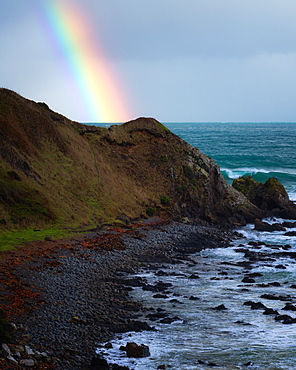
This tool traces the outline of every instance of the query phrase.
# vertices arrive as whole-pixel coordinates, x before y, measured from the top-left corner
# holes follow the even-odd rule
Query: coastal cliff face
[[[261,211],[242,194],[226,183],[220,172],[218,165],[210,158],[185,142],[153,118],[140,118],[121,125],[113,125],[109,129],[83,125],[69,120],[61,115],[50,110],[46,104],[30,101],[7,89],[0,89],[0,229],[32,227],[42,227],[51,223],[63,226],[82,227],[94,226],[109,222],[119,221],[124,222],[154,215],[174,219],[190,218],[204,220],[212,223],[239,224],[261,217]]]

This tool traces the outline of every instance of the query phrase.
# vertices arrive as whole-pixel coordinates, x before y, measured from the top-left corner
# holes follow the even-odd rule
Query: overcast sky
[[[162,122],[255,121],[296,121],[296,0],[94,0],[58,0],[70,3],[80,3],[87,15],[90,24],[104,54],[120,79],[122,90],[130,104],[130,120],[139,116],[153,117]],[[53,109],[74,120],[85,122],[92,121],[93,117],[76,101],[77,97],[73,92],[73,82],[65,72],[61,54],[57,53],[48,39],[40,21],[42,9],[40,4],[47,0],[0,0],[0,37],[1,55],[0,62],[1,86],[11,89],[32,100],[44,101]]]

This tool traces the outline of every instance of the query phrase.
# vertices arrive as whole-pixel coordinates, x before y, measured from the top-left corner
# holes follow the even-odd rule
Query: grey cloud
[[[169,59],[181,56],[194,57],[222,57],[237,56],[244,57],[258,54],[262,52],[271,53],[287,53],[295,50],[294,36],[296,32],[296,23],[293,19],[296,12],[296,4],[292,1],[281,1],[281,6],[278,5],[278,1],[236,0],[199,0],[182,2],[171,0],[140,2],[135,0],[126,2],[122,5],[120,1],[93,3],[93,17],[97,19],[98,24],[103,24],[105,45],[111,56],[119,58],[152,59]]]

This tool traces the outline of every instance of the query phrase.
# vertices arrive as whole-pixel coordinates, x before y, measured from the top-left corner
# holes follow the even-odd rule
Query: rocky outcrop
[[[106,128],[83,125],[72,121],[50,110],[47,105],[30,101],[9,90],[0,89],[0,195],[1,229],[20,228],[32,225],[36,228],[49,224],[95,226],[116,221],[127,223],[133,220],[157,215],[163,218],[180,219],[184,218],[197,219],[216,224],[243,224],[261,216],[262,212],[242,194],[226,183],[217,164],[210,158],[175,135],[159,122],[152,118],[139,118],[121,125],[116,125]]]
[[[288,219],[296,219],[296,206],[293,202],[289,200],[289,197],[283,185],[275,178],[270,178],[263,184],[255,181],[252,177],[249,176],[245,177],[241,177],[233,181],[233,187],[245,195],[250,201],[264,212],[264,216],[271,216],[282,217]]]

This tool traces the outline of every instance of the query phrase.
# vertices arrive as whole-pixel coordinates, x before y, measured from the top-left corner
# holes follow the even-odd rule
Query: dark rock
[[[139,358],[145,357],[149,357],[150,355],[149,347],[145,345],[137,345],[137,344],[133,342],[129,342],[126,346],[126,352],[128,357]]]
[[[292,320],[292,317],[288,315],[279,315],[274,318],[276,322],[277,321],[281,321],[288,320],[286,321]]]
[[[188,277],[190,279],[199,279],[200,278],[197,274],[193,274]]]
[[[106,360],[100,357],[93,357],[91,361],[91,366],[90,364],[91,369],[104,370],[110,370],[110,368]]]
[[[126,366],[121,366],[117,364],[112,364],[111,367],[112,370],[130,370],[130,368]]]
[[[282,323],[285,324],[292,324],[296,323],[296,318],[286,318],[288,319],[284,319]]]
[[[272,282],[267,284],[270,286],[280,287],[282,285],[278,282]]]
[[[168,287],[172,287],[174,285],[170,283],[158,282],[154,285],[148,284],[143,285],[142,289],[146,291],[161,292],[166,291]]]
[[[296,228],[296,222],[294,222],[285,221],[281,224],[285,227],[288,228]]]
[[[256,246],[257,247],[262,246],[267,244],[263,242],[259,242],[251,241],[247,243],[249,244],[248,245]]]
[[[112,343],[106,343],[104,347],[108,349],[114,348],[113,347]]]
[[[180,304],[184,304],[184,303],[176,299],[172,299],[168,302]]]
[[[252,309],[265,309],[267,308],[264,304],[260,302],[259,302],[248,301],[244,302],[244,305],[252,307],[250,308]]]
[[[136,278],[123,279],[122,282],[125,285],[135,287],[139,287],[143,286],[144,283],[143,282],[141,278],[139,277],[134,277]]]
[[[280,264],[278,265],[276,265],[275,268],[280,269],[286,269],[286,267],[284,265]]]
[[[200,298],[194,296],[190,296],[189,299],[190,300],[200,300]]]
[[[286,303],[285,308],[284,306],[283,310],[293,311],[296,311],[296,306],[290,303]]]
[[[266,308],[264,312],[262,313],[265,315],[279,315],[278,311],[275,310],[271,308]]]
[[[169,296],[165,294],[162,294],[158,293],[154,295],[153,294],[153,298],[157,298],[164,299],[169,298]]]
[[[227,310],[227,309],[224,304],[221,304],[216,307],[212,309],[219,311],[226,310]]]
[[[157,273],[156,271],[156,275],[159,276],[169,276],[169,273],[161,270],[160,269]]]
[[[116,333],[122,333],[132,331],[138,332],[146,330],[149,331],[155,330],[152,327],[145,322],[133,320],[130,321],[124,324],[114,325],[115,326],[111,329]]]
[[[272,232],[275,231],[285,231],[286,229],[281,225],[277,223],[271,224],[268,223],[260,220],[258,219],[256,219],[254,220],[255,230],[262,231]]]
[[[296,231],[289,231],[291,232],[287,232],[283,235],[288,236],[296,236]]]
[[[166,317],[168,318],[165,318],[159,321],[160,323],[165,324],[171,324],[173,322],[178,321],[181,319],[177,317],[169,318],[171,317]]]
[[[286,296],[270,294],[266,293],[268,294],[265,294],[261,295],[261,299],[262,298],[270,300],[274,300],[287,301],[291,300],[291,297],[290,296]]]
[[[257,272],[253,272],[255,273],[248,273],[247,276],[252,278],[257,277],[262,277],[263,275],[264,274]]]
[[[255,280],[252,278],[245,276],[242,280],[242,282],[247,283],[255,283]]]

